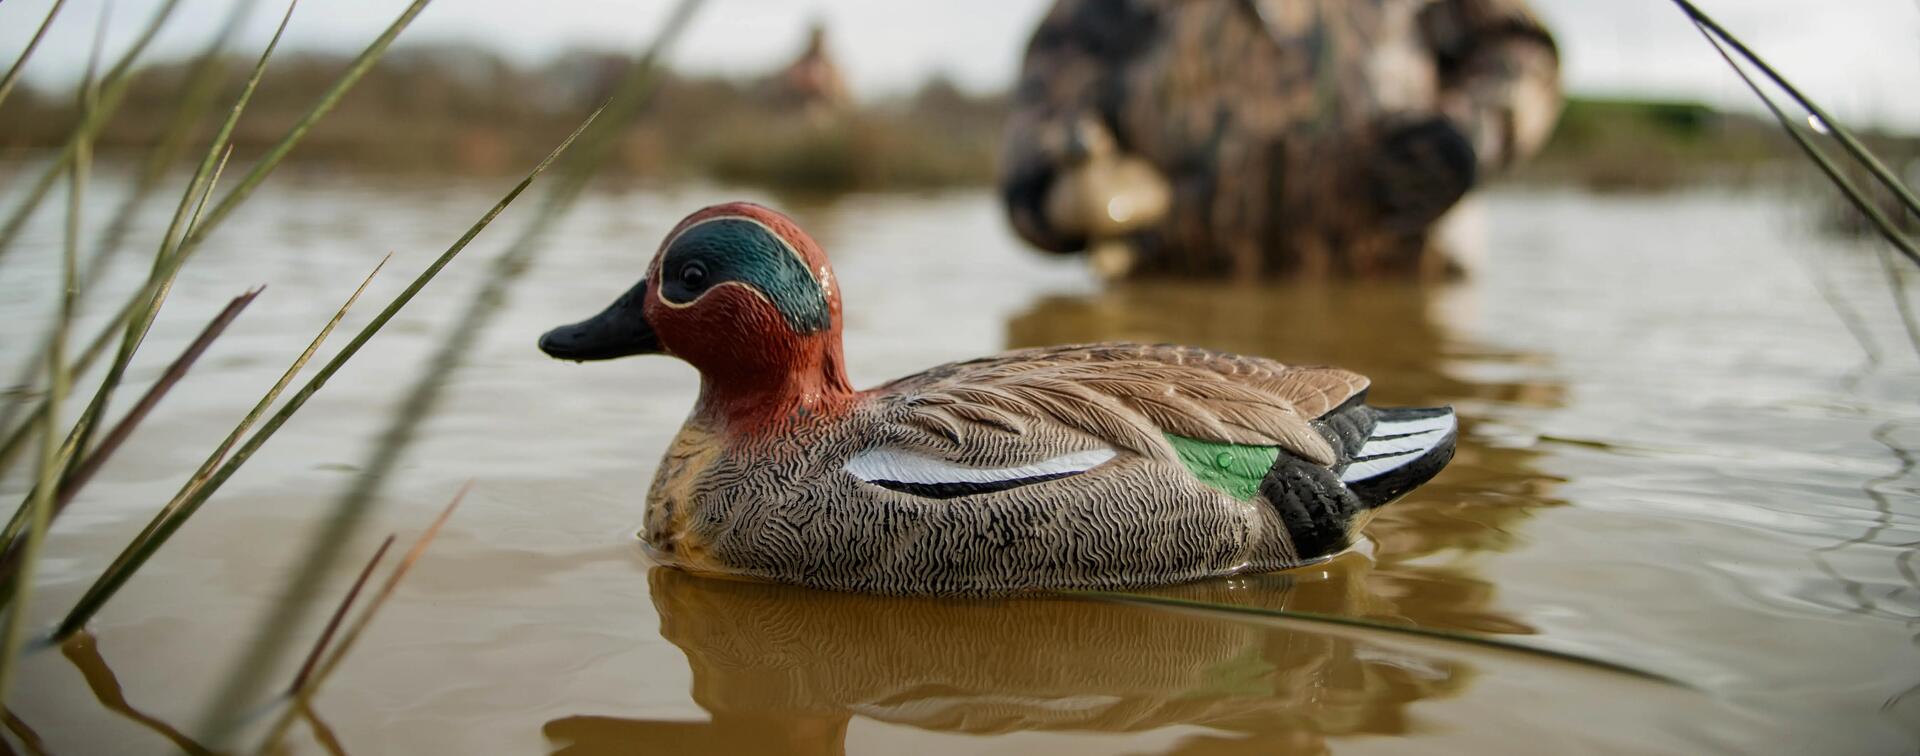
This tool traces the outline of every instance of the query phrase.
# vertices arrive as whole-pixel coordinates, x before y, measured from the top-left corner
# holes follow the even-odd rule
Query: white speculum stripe
[[[1411,462],[1443,441],[1456,427],[1456,417],[1451,413],[1407,421],[1378,423],[1355,457],[1355,461],[1340,475],[1341,481],[1350,483],[1381,475]]]
[[[1109,447],[1075,452],[1026,465],[995,468],[966,467],[952,462],[897,448],[881,447],[860,452],[845,462],[844,470],[866,482],[886,481],[900,483],[926,485],[955,484],[987,484],[1065,475],[1089,470],[1115,457],[1117,453]]]

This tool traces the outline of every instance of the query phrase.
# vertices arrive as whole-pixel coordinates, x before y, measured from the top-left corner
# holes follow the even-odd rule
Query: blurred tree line
[[[1006,107],[1005,95],[968,93],[943,76],[932,77],[911,94],[823,109],[794,103],[773,90],[776,77],[741,79],[666,72],[659,91],[604,171],[612,177],[660,180],[703,178],[794,191],[851,191],[990,184]],[[537,67],[516,67],[488,49],[464,44],[397,48],[365,77],[290,158],[323,169],[402,173],[492,174],[518,172],[537,160],[610,92],[628,61],[621,55],[576,50]],[[1570,97],[1553,142],[1509,180],[1577,184],[1604,190],[1648,190],[1705,180],[1744,183],[1805,169],[1799,154],[1772,121],[1692,103]],[[237,160],[258,154],[295,122],[349,63],[346,55],[282,53],[269,69],[235,138]],[[161,137],[174,113],[191,64],[182,60],[144,68],[118,114],[99,137],[98,149],[104,158],[133,157]],[[23,87],[12,96],[0,121],[0,162],[17,162],[61,145],[78,115],[73,93]],[[1914,138],[1870,134],[1874,148],[1897,159],[1920,154]],[[222,104],[236,98],[251,59],[229,59]],[[201,124],[203,140],[224,110],[218,106]]]
[[[839,191],[990,183],[1005,98],[966,92],[937,75],[908,95],[820,111],[772,95],[768,82],[665,72],[658,91],[605,170],[616,177],[673,179],[703,177],[796,190]],[[447,45],[396,49],[367,75],[289,158],[323,168],[366,171],[488,174],[524,171],[610,93],[629,60],[613,53],[571,52],[533,69],[516,67],[490,51],[475,46]],[[263,151],[301,116],[349,63],[347,55],[281,54],[269,68],[234,138],[236,161]],[[103,158],[132,157],[158,140],[173,116],[191,65],[183,61],[153,65],[142,70],[122,107],[96,141]],[[0,160],[17,161],[63,144],[79,114],[72,94],[23,87],[11,97],[0,125]],[[251,61],[233,57],[224,68],[230,76],[219,102],[236,99]],[[209,136],[224,106],[203,119],[201,141]]]

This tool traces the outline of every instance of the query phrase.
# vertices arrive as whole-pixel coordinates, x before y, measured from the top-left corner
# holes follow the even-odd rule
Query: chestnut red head
[[[643,279],[596,317],[547,332],[540,341],[541,350],[557,358],[580,361],[659,353],[677,356],[698,368],[706,380],[705,399],[749,403],[779,402],[852,392],[845,378],[840,349],[840,298],[831,269],[821,248],[788,217],[760,205],[736,202],[701,209],[680,222],[663,240]]]

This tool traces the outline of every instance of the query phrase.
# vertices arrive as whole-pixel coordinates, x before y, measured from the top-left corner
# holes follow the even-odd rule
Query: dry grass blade
[[[184,510],[187,502],[204,484],[239,440],[277,399],[317,351],[389,259],[390,254],[374,268],[276,382],[223,440],[182,487],[102,573],[83,595],[55,631],[55,638],[63,639],[78,631],[159,546],[152,539],[161,532],[170,533],[193,512]]]
[[[299,711],[303,708],[311,706],[314,696],[349,653],[357,641],[412,567],[420,558],[472,487],[470,481],[456,494],[439,515],[420,536],[385,581],[336,646],[305,684],[293,690],[294,703],[273,728],[258,750],[263,753],[272,752]]]
[[[1762,58],[1715,21],[1687,0],[1674,0],[1683,12],[1711,39],[1716,37],[1758,68],[1764,75],[1797,103],[1823,123],[1847,152],[1869,170],[1884,186],[1898,197],[1910,213],[1920,215],[1920,198],[1916,198],[1912,191],[1847,129],[1810,98],[1802,93]],[[1767,99],[1742,71],[1742,76],[1763,100]],[[1726,57],[1726,51],[1722,48],[1721,54]]]
[[[0,229],[0,257],[4,256],[26,221],[50,191],[59,176],[70,168],[82,144],[91,142],[94,135],[117,108],[130,86],[133,76],[132,65],[157,34],[179,4],[179,0],[166,0],[126,52],[116,62],[101,81],[96,105],[86,111],[59,153],[23,199],[13,214]]]
[[[234,299],[214,317],[196,338],[176,359],[162,376],[104,439],[98,449],[69,475],[59,480],[48,520],[56,519],[78,492],[131,434],[159,402],[186,374],[192,366],[231,323],[260,293],[260,289],[254,289]],[[8,577],[18,567],[23,545],[16,540],[0,556],[0,579]],[[5,605],[11,594],[0,594],[0,605]]]
[[[304,687],[338,628],[353,605],[363,587],[396,539],[396,535],[390,533],[363,568],[327,623],[289,687],[289,694],[295,693]]]
[[[1664,675],[1613,662],[1570,653],[1505,642],[1478,635],[1381,622],[1356,617],[1218,603],[1128,592],[1089,590],[1058,591],[1062,595],[1109,601],[1155,605],[1210,612],[1229,613],[1328,625],[1334,625],[1476,646],[1555,660],[1684,688],[1693,688],[1686,683]]]
[[[103,591],[99,595],[89,592],[56,631],[56,637],[65,637],[79,628],[153,553],[262,446],[349,360],[481,232],[569,147],[599,114],[597,110],[571,134],[448,249],[422,272],[329,361],[214,472],[180,501],[176,515],[159,522],[148,538],[129,548],[136,551],[120,569],[103,575],[95,585]]]
[[[42,40],[64,4],[66,0],[55,0],[44,19],[5,76],[0,82],[0,105],[4,102],[15,86],[25,65]]]
[[[123,348],[120,356],[55,453],[56,463],[61,470],[57,477],[64,481],[71,476],[84,453],[93,429],[104,414],[108,400],[123,376],[132,354],[129,342],[123,341]],[[64,339],[65,328],[58,329],[59,338],[54,344],[48,362],[53,370],[66,370]],[[23,513],[27,511],[27,505],[23,503],[0,537],[0,543],[11,543],[24,523]],[[71,317],[72,289],[69,285],[67,295],[64,322]],[[48,407],[56,407],[65,397],[64,390],[58,397],[49,394]],[[52,418],[43,411],[35,416],[49,422]],[[37,484],[29,495],[29,499],[42,488]],[[71,378],[72,371],[63,374]],[[128,339],[135,335],[129,331]],[[70,232],[77,235],[77,228]],[[130,344],[137,347],[137,341]]]
[[[114,341],[118,330],[117,325],[129,319],[138,301],[130,299],[123,306],[119,313],[96,333],[94,337],[71,364],[70,375],[84,375]],[[0,445],[0,475],[4,475],[18,457],[31,428],[40,421],[49,406],[43,398],[20,425],[15,428]],[[38,371],[45,371],[45,351],[51,347],[43,347],[40,361],[36,367]]]
[[[84,486],[159,402],[186,374],[211,345],[252,301],[263,291],[264,287],[257,287],[230,301],[174,361],[150,389],[102,440],[97,448],[85,458],[61,484],[56,504],[62,506]]]
[[[126,699],[122,686],[100,652],[97,641],[93,636],[84,633],[61,644],[61,652],[81,673],[90,690],[102,706],[160,735],[181,751],[192,756],[210,756],[211,751],[191,739],[169,724],[136,708]]]

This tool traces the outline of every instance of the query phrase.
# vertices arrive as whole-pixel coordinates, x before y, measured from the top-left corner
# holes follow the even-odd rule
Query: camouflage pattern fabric
[[[1081,252],[1090,240],[1054,229],[1043,210],[1050,184],[1074,161],[1074,125],[1089,118],[1108,129],[1121,150],[1157,166],[1171,187],[1171,209],[1155,223],[1128,236],[1138,256],[1134,274],[1250,278],[1290,275],[1435,275],[1446,271],[1449,263],[1428,245],[1431,228],[1477,181],[1534,153],[1545,141],[1559,112],[1558,54],[1551,36],[1521,0],[1059,0],[1036,31],[1026,52],[1003,147],[1000,188],[1014,227],[1033,245],[1052,252]]]

